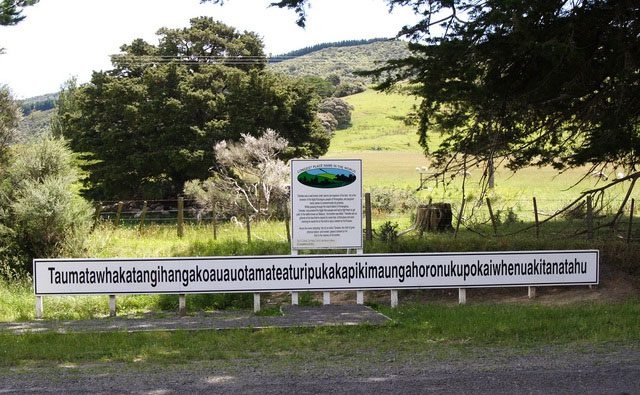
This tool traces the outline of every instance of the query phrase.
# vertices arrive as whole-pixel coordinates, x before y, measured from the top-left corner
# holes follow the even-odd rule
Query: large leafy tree
[[[260,39],[252,33],[240,33],[228,26],[205,17],[192,19],[190,28],[181,29],[160,29],[159,44],[154,46],[139,39],[122,47],[123,54],[113,58],[114,70],[94,73],[90,83],[79,87],[72,86],[62,93],[54,128],[70,139],[72,148],[84,156],[84,168],[87,172],[86,192],[90,197],[104,199],[144,197],[169,197],[182,193],[185,180],[204,179],[210,175],[210,166],[215,163],[212,147],[220,140],[239,140],[244,132],[259,135],[268,129],[274,129],[292,144],[284,156],[319,156],[328,150],[329,136],[322,128],[315,116],[318,99],[312,88],[264,70],[265,60]]]
[[[423,98],[417,112],[420,126],[420,144],[432,155],[443,170],[502,159],[514,170],[529,165],[552,165],[558,168],[588,164],[596,166],[610,163],[634,170],[640,150],[640,4],[632,0],[386,0],[389,7],[410,7],[423,18],[417,24],[403,28],[398,34],[411,40],[412,57],[392,62],[376,71],[383,89],[409,82],[411,92]],[[270,5],[294,9],[299,15],[299,24],[304,25],[309,0],[282,0]],[[445,136],[439,147],[429,147],[428,132],[438,130]]]

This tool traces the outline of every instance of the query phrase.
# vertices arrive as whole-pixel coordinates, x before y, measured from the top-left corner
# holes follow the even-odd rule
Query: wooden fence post
[[[290,214],[288,205],[286,205],[285,210],[285,225],[287,241],[290,245],[291,241],[291,237],[290,220]]]
[[[454,238],[457,238],[458,233],[460,225],[461,225],[463,212],[464,212],[465,201],[463,198],[461,205],[458,218],[456,219],[458,219],[455,230],[454,234]]]
[[[142,211],[140,217],[139,231],[140,233],[142,232],[146,216],[147,211],[148,209],[148,205],[147,201],[144,201]]]
[[[213,236],[214,240],[217,240],[217,206],[215,203],[212,210],[212,218],[213,232]]]
[[[250,217],[247,209],[245,208],[244,212],[245,218],[246,227],[247,235],[247,239],[248,243],[251,243],[251,226]]]
[[[102,204],[101,202],[97,202],[95,205],[94,220],[93,227],[95,228],[100,221],[101,217],[102,208]]]
[[[537,203],[536,197],[533,197],[533,201],[535,220],[536,234],[536,238],[539,238],[539,225],[540,227],[539,221],[539,217]]]
[[[123,208],[123,203],[121,200],[119,203],[118,201],[117,207],[116,216],[114,224],[116,227],[119,226],[120,221]]]
[[[184,198],[179,196],[178,201],[177,226],[177,234],[180,238],[184,236]]]
[[[371,196],[369,192],[365,193],[365,218],[366,234],[366,238],[365,236],[366,241],[370,241],[373,239],[372,222],[371,200]]]
[[[632,228],[634,213],[635,199],[632,199],[631,201],[629,219],[627,238],[626,243],[630,243],[632,232]]]
[[[587,239],[592,240],[594,236],[593,221],[593,215],[592,196],[588,194],[586,202],[587,207],[586,210]]]
[[[496,219],[495,219],[491,204],[490,200],[487,196],[486,201],[491,221],[494,233],[494,236],[497,236],[497,226]]]

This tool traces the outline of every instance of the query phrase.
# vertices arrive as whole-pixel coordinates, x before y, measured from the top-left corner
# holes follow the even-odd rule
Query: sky
[[[58,91],[65,81],[76,76],[80,82],[88,82],[93,70],[107,70],[111,68],[109,55],[118,53],[120,46],[140,37],[153,44],[157,44],[156,31],[162,27],[178,28],[188,26],[190,17],[210,16],[242,31],[254,31],[263,38],[266,53],[275,55],[323,42],[395,36],[401,27],[417,20],[409,9],[397,8],[391,14],[384,0],[313,0],[307,14],[307,26],[303,29],[296,25],[297,14],[291,10],[268,7],[270,0],[225,0],[223,7],[209,3],[201,4],[199,0],[42,0],[37,4],[24,10],[25,20],[15,26],[0,27],[0,46],[5,48],[6,53],[0,56],[0,84],[9,86],[15,98],[20,99]]]

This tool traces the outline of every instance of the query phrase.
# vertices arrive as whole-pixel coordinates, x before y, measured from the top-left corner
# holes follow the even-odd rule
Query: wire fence
[[[425,206],[434,202],[395,202],[398,210],[393,217],[404,216],[420,233],[447,229],[456,235],[460,232],[471,232],[484,237],[507,237],[524,234],[540,237],[603,238],[623,239],[629,242],[640,240],[640,222],[636,217],[639,209],[635,198],[624,199],[619,197],[575,200],[545,198],[509,198],[494,197],[482,199],[453,200],[442,202],[450,207],[449,223],[418,229],[416,225],[418,206]],[[151,200],[103,201],[96,205],[96,222],[105,222],[120,226],[137,226],[141,228],[149,224],[176,225],[179,233],[185,224],[217,225],[228,222],[247,228],[249,240],[251,223],[261,219],[256,214],[244,212],[234,213],[204,209],[193,199],[168,199],[164,200]],[[363,207],[363,213],[370,213],[378,223],[392,217],[388,206],[383,210],[375,207]],[[286,209],[279,207],[280,215],[271,218],[290,224]],[[282,206],[289,207],[289,202],[282,202]],[[407,209],[412,203],[416,207]]]

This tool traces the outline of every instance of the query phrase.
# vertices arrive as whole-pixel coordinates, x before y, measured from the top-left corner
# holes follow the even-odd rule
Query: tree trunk
[[[451,205],[448,203],[435,203],[431,204],[418,206],[416,214],[416,218],[414,228],[416,230],[421,234],[425,232],[425,231],[438,232],[444,231],[452,228],[452,214]]]

